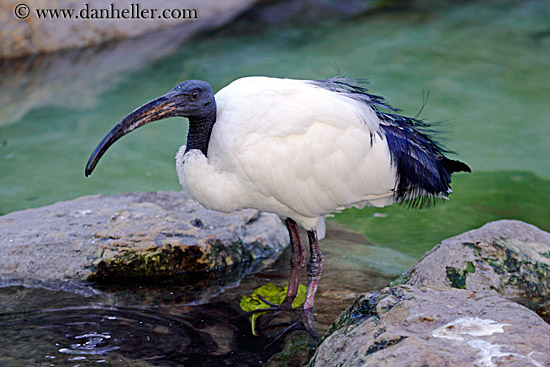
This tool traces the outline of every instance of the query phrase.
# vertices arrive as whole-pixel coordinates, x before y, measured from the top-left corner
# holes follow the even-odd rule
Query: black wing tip
[[[470,167],[466,164],[462,162],[457,160],[453,160],[446,158],[445,158],[443,162],[443,164],[445,168],[449,173],[460,172],[465,172],[470,173],[472,172]]]
[[[471,173],[472,171],[470,167],[464,163],[462,162],[460,162],[463,167],[460,171],[455,171],[458,172],[464,172]]]
[[[399,205],[403,206],[408,209],[426,209],[430,208],[435,207],[438,202],[447,199],[446,195],[435,196],[431,195],[427,196],[425,195],[409,198],[402,198],[404,199],[397,198]]]

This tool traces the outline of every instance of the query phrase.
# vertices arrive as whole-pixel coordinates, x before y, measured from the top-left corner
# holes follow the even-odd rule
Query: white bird
[[[214,95],[209,83],[192,79],[181,83],[166,94],[138,108],[115,126],[94,151],[86,167],[86,176],[90,175],[104,152],[119,138],[137,128],[153,121],[175,116],[187,117],[189,121],[187,145],[181,147],[176,156],[176,167],[179,180],[185,191],[206,208],[223,212],[249,208],[275,213],[284,219],[288,229],[292,246],[291,273],[287,294],[282,306],[290,308],[298,289],[299,281],[305,262],[305,249],[300,238],[298,225],[307,230],[310,246],[307,293],[304,308],[306,315],[312,315],[315,295],[323,264],[317,236],[324,237],[324,218],[345,208],[371,206],[381,207],[405,200],[412,205],[421,205],[434,198],[446,198],[450,191],[450,177],[453,172],[471,170],[466,164],[445,157],[446,150],[428,136],[429,126],[420,120],[402,116],[381,97],[369,94],[358,80],[340,77],[320,81],[283,79],[264,77],[246,77],[234,81]]]

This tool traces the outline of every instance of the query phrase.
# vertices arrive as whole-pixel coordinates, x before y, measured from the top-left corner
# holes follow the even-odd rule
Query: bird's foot
[[[321,335],[319,331],[315,317],[314,310],[311,308],[307,308],[309,309],[304,309],[304,320],[305,318],[304,324],[305,328],[312,337],[316,339],[320,339]]]
[[[307,331],[310,336],[316,340],[320,339],[321,335],[317,326],[313,309],[293,308],[290,303],[275,304],[259,296],[263,301],[271,307],[248,312],[242,315],[248,317],[255,314],[261,314],[258,318],[259,323],[257,329],[265,335],[265,330],[282,328],[270,344],[272,344],[279,340],[284,336],[294,331],[301,330]],[[282,314],[287,312],[290,313],[290,321],[285,321],[281,320]]]
[[[320,340],[321,336],[317,327],[314,315],[311,309],[305,310],[300,308],[299,310],[304,312],[298,313],[299,317],[288,323],[284,323],[264,325],[268,320],[264,320],[259,327],[264,335],[266,334],[263,331],[271,328],[282,327],[275,336],[271,337],[270,343],[265,348],[267,349],[292,333],[301,330],[305,331],[307,334],[298,338],[301,339],[305,337],[304,341],[309,340],[308,343],[312,343],[312,347],[316,346]],[[310,339],[306,339],[308,335]]]
[[[284,302],[280,304],[274,303],[268,300],[264,297],[260,295],[255,295],[264,303],[270,307],[264,308],[260,308],[246,312],[238,317],[246,317],[261,313],[268,313],[272,315],[274,314],[276,315],[282,312],[295,312],[300,310],[300,308],[293,308],[290,302]]]

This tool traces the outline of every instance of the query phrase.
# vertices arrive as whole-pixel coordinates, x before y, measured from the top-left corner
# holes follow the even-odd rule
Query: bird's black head
[[[110,146],[123,136],[136,129],[151,122],[175,116],[187,117],[190,121],[190,131],[195,130],[204,131],[205,138],[208,139],[216,118],[216,105],[211,86],[206,82],[198,80],[188,80],[177,85],[166,94],[155,99],[136,109],[116,125],[105,137],[91,155],[85,170],[85,175],[89,176],[92,172],[100,159]],[[202,145],[207,147],[208,140]]]
[[[171,91],[166,94],[171,101],[174,105],[174,116],[180,116],[190,118],[195,118],[201,120],[205,118],[212,113],[212,106],[215,106],[214,96],[210,85],[206,82],[198,80],[188,80],[176,85]]]

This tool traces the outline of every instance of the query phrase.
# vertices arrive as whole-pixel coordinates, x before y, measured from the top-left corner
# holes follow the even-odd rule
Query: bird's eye
[[[190,99],[194,101],[195,100],[198,98],[198,93],[197,91],[193,91],[190,95]]]

